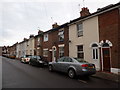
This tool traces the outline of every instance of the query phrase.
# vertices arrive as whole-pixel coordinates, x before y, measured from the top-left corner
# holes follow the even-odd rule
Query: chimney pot
[[[84,7],[82,8],[80,13],[81,17],[86,16],[90,14],[89,9],[86,7]]]
[[[43,33],[43,31],[39,30],[38,33],[38,35]]]
[[[52,26],[52,28],[57,28],[59,26],[56,21]]]
[[[28,37],[31,38],[35,36],[32,34]]]

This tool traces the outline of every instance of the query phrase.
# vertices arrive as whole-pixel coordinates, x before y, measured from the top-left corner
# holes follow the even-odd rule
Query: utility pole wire
[[[83,7],[85,7],[85,0],[83,0]]]
[[[49,24],[49,19],[48,14],[45,3],[43,3],[43,5],[45,12],[46,16],[48,20],[47,20]]]
[[[51,18],[53,24],[54,22],[54,21],[52,17]]]
[[[80,4],[78,4],[78,8],[80,12]]]
[[[40,27],[36,28],[39,30],[40,30]]]

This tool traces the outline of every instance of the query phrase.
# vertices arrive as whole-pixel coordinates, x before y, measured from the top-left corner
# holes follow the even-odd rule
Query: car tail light
[[[30,60],[28,59],[27,57],[26,61]]]
[[[88,65],[86,64],[84,64],[80,66],[84,67],[88,67]]]

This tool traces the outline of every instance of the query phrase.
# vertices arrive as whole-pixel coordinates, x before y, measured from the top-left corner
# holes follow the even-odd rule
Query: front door
[[[103,58],[103,70],[106,71],[110,72],[110,48],[102,48]]]
[[[53,47],[52,50],[52,61],[55,61],[56,59],[56,47]]]

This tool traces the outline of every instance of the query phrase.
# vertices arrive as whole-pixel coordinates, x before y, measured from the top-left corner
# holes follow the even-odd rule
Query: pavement
[[[96,74],[92,75],[92,77],[104,79],[116,82],[119,82],[120,84],[120,73],[118,74],[108,73],[110,72],[97,71]]]

